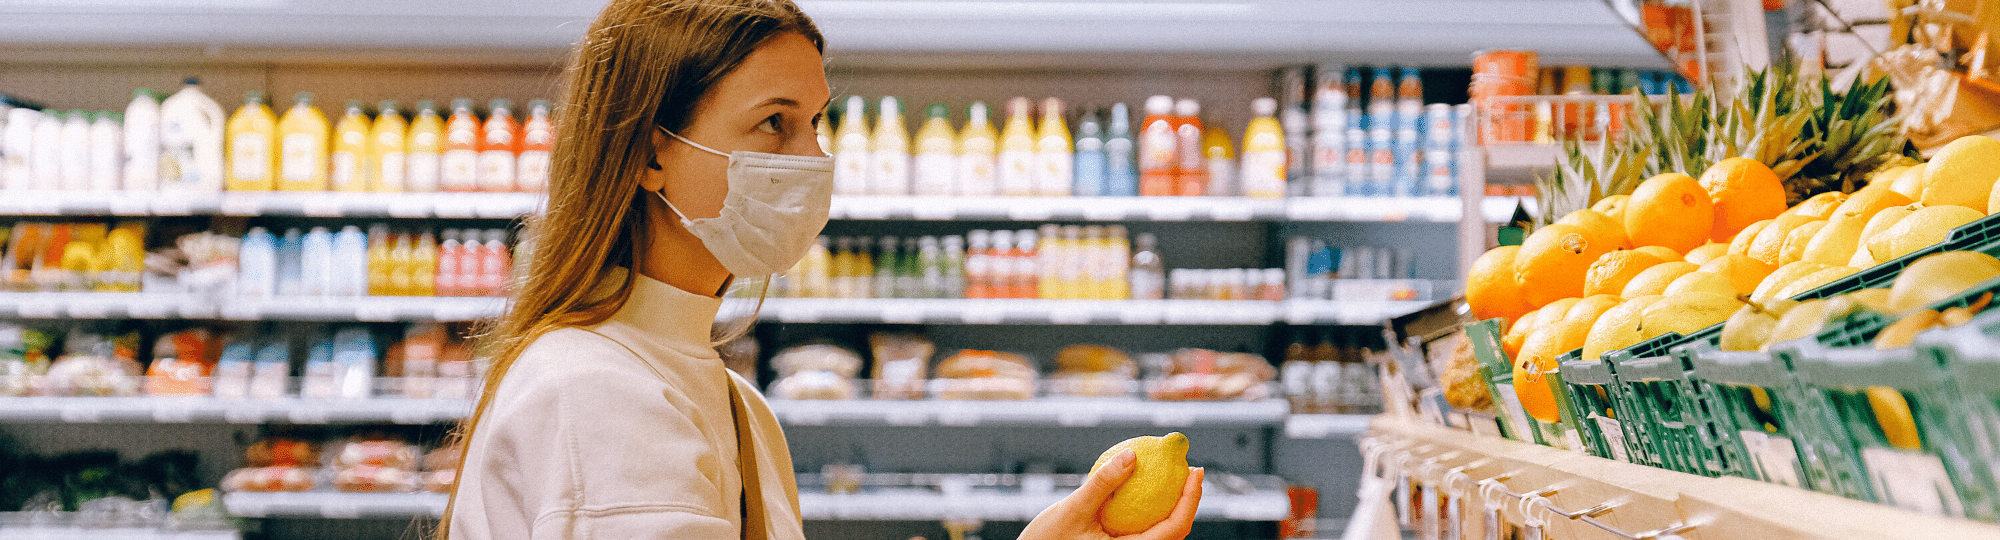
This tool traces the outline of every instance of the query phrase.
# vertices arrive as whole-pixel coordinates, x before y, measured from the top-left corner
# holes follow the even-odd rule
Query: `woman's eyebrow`
[[[774,105],[778,105],[799,108],[803,108],[800,102],[786,97],[773,97],[757,104],[753,109]],[[830,97],[826,102],[821,105],[818,109],[824,109],[833,101]]]

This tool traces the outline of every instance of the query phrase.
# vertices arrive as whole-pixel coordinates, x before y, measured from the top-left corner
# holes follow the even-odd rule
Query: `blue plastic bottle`
[[[302,239],[300,230],[296,228],[287,229],[277,244],[276,272],[277,294],[281,296],[295,296],[303,293],[302,273],[301,269]]]
[[[1136,196],[1138,192],[1138,173],[1129,112],[1125,104],[1117,103],[1112,106],[1107,124],[1104,126],[1105,138],[1103,149],[1106,159],[1106,189],[1104,196]]]
[[[1075,149],[1073,170],[1074,180],[1073,191],[1075,196],[1104,196],[1108,190],[1108,164],[1098,111],[1093,110],[1085,114],[1079,124],[1079,135],[1075,143]]]

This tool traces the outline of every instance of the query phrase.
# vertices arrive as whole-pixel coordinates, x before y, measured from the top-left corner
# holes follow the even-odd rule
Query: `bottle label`
[[[906,152],[890,150],[872,153],[871,160],[873,167],[870,193],[874,195],[891,196],[908,195],[910,190],[910,155]]]
[[[1074,179],[1073,164],[1074,155],[1065,150],[1051,150],[1046,149],[1037,156],[1038,168],[1036,195],[1043,196],[1070,196]]]
[[[1245,195],[1253,197],[1281,197],[1285,195],[1286,155],[1284,151],[1266,151],[1246,152],[1242,157],[1242,168],[1240,175]]]
[[[238,135],[231,144],[232,175],[245,181],[258,182],[268,181],[271,158],[269,140],[261,133],[247,133]]]
[[[416,152],[408,155],[408,173],[406,177],[410,190],[417,192],[428,192],[437,190],[440,180],[440,154],[424,152]]]
[[[440,187],[449,190],[467,191],[473,189],[477,186],[478,174],[478,153],[472,150],[449,150],[444,153],[441,160]]]
[[[1158,121],[1147,125],[1139,139],[1139,168],[1143,171],[1151,171],[1171,169],[1176,166],[1176,152],[1177,142],[1172,128],[1166,121]]]
[[[848,149],[839,152],[835,157],[835,193],[843,195],[864,195],[868,193],[869,183],[869,154],[866,150]]]
[[[478,173],[478,183],[481,189],[487,191],[512,191],[516,185],[515,170],[517,158],[512,152],[505,150],[489,150],[479,154]]]
[[[1007,150],[999,153],[998,176],[998,186],[1000,194],[1012,196],[1026,196],[1034,194],[1035,156],[1033,152],[1025,150]]]
[[[401,152],[387,152],[379,155],[379,170],[376,176],[379,180],[381,188],[388,191],[403,191],[406,186],[406,174],[408,166],[407,154]]]
[[[953,172],[955,156],[949,153],[926,152],[915,156],[912,170],[913,174],[913,195],[944,196],[953,194]]]
[[[331,166],[330,181],[335,190],[352,191],[362,188],[356,182],[357,177],[356,172],[357,166],[355,153],[350,152],[334,152],[330,157]]]
[[[997,159],[992,139],[968,139],[962,143],[957,159],[955,179],[958,185],[958,194],[965,196],[991,196],[997,191]]]
[[[548,150],[529,150],[521,153],[517,172],[519,187],[525,190],[538,191],[546,188],[549,179],[552,156]]]
[[[325,154],[319,139],[310,134],[294,133],[285,135],[282,141],[281,177],[288,182],[312,182],[316,171],[322,165],[320,161]]]

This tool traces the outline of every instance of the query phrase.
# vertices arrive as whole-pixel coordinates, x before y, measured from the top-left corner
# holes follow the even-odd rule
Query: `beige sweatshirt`
[[[709,342],[709,329],[721,302],[640,276],[628,302],[609,320],[593,327],[560,329],[544,335],[528,347],[505,376],[470,442],[449,531],[452,539],[688,539],[733,540],[742,537],[742,480],[728,384],[735,384],[745,403],[772,540],[803,539],[797,492],[788,446],[774,415],[753,385],[726,369]]]

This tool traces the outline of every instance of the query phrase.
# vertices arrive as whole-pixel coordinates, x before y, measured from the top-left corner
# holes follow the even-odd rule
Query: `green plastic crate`
[[[1711,346],[1703,345],[1686,349],[1693,368],[1690,377],[1700,379],[1713,407],[1716,430],[1721,433],[1725,452],[1733,453],[1735,466],[1729,471],[1730,475],[1809,489],[1799,452],[1795,425],[1803,414],[1798,407],[1804,391],[1782,359],[1765,352],[1723,351]],[[1756,394],[1761,391],[1769,408],[1758,405]]]
[[[1813,446],[1847,451],[1846,458],[1832,461],[1839,473],[1854,474],[1859,480],[1853,491],[1844,495],[1938,515],[1992,520],[1992,496],[1983,463],[1976,463],[1961,450],[1970,445],[1963,430],[1955,427],[1957,393],[1937,355],[1914,346],[1880,350],[1865,348],[1825,348],[1795,343],[1787,349],[1794,355],[1794,372],[1805,389],[1806,405],[1817,410],[1818,423],[1812,427]],[[1899,392],[1907,403],[1921,442],[1918,449],[1899,448],[1891,444],[1870,404],[1866,389],[1872,386],[1887,387]]]
[[[1983,477],[1987,494],[2000,494],[2000,312],[1991,310],[1961,327],[1930,333],[1919,339],[1916,347],[1937,357],[1943,364],[1953,382],[1946,389],[1956,394],[1950,402],[1959,408],[1943,418],[1954,423],[1962,437],[1960,450],[1977,468],[1969,474]],[[1988,516],[2000,516],[2000,495],[1989,498]],[[1982,518],[1995,522],[1994,517]]]
[[[1584,450],[1595,456],[1631,462],[1624,446],[1624,433],[1618,422],[1612,395],[1617,389],[1613,364],[1599,360],[1581,360],[1575,355],[1566,355],[1560,363],[1564,419],[1570,430],[1577,435]]]
[[[2000,214],[1993,214],[1955,228],[1948,233],[1945,240],[1895,259],[1878,264],[1795,296],[1795,300],[1826,298],[1861,289],[1887,287],[1907,267],[1916,260],[1935,253],[1966,250],[1983,252],[1992,255],[2000,255]]]
[[[1505,437],[1515,440],[1540,444],[1538,431],[1531,428],[1532,419],[1521,409],[1518,399],[1514,400],[1511,361],[1507,356],[1501,341],[1501,318],[1484,320],[1468,325],[1465,332],[1466,338],[1470,341],[1475,357],[1479,362],[1479,375],[1486,385],[1498,413],[1498,419]]]

